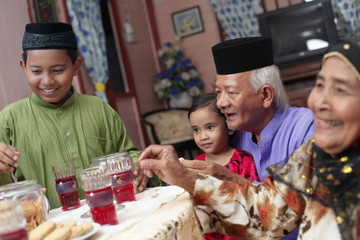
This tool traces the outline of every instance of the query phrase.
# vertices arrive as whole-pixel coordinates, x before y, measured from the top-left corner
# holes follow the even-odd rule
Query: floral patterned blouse
[[[249,184],[243,185],[231,182],[225,182],[210,176],[199,174],[197,179],[193,198],[196,212],[204,233],[209,232],[220,232],[245,239],[279,239],[300,226],[298,239],[331,240],[341,239],[337,221],[333,210],[323,205],[319,201],[292,190],[286,184],[275,181],[269,177],[263,179],[262,185]],[[309,190],[319,188],[320,183],[311,168],[312,164],[312,138],[310,138],[290,156],[288,163],[283,166],[279,173],[286,177],[288,182],[305,192]],[[351,233],[353,239],[360,239],[360,222],[360,208],[359,204],[350,217],[355,222],[353,231]]]
[[[247,152],[242,150],[236,149],[230,160],[225,166],[227,168],[232,172],[238,174],[243,177],[251,181],[260,181],[257,172],[255,163],[253,158],[251,154]],[[238,238],[231,237],[219,232],[212,232],[214,233],[209,233],[204,235],[206,240],[214,240],[218,239],[231,240],[237,240]],[[196,160],[200,160],[205,161],[205,158],[206,154],[204,153],[193,159]]]

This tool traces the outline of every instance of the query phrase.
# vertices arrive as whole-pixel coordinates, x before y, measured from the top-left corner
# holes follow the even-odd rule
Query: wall
[[[197,34],[186,37],[181,40],[181,46],[185,56],[191,59],[193,64],[198,68],[199,76],[203,81],[205,86],[204,91],[209,92],[214,91],[213,85],[216,79],[216,72],[211,51],[211,47],[220,41],[219,32],[217,26],[216,19],[208,0],[199,0],[195,1],[191,0],[184,0],[180,1],[176,0],[152,0],[160,42],[162,45],[167,42],[173,40],[175,33],[171,16],[171,13],[177,12],[195,6],[199,6],[204,26],[205,31]]]
[[[162,103],[157,101],[153,92],[152,93],[156,72],[156,60],[153,55],[153,52],[149,30],[149,26],[147,22],[147,14],[145,6],[141,0],[124,0],[120,1],[117,1],[117,5],[122,28],[125,22],[130,22],[135,32],[136,38],[136,43],[128,43],[124,41],[126,50],[129,60],[133,81],[135,85],[136,96],[137,96],[139,103],[140,111],[142,114],[156,109],[162,108]],[[121,105],[121,98],[117,102],[121,108],[125,108],[129,105]],[[122,36],[125,41],[126,38],[123,29]]]
[[[23,33],[25,28],[24,25],[30,21],[26,2],[23,0],[2,0],[0,10],[0,78],[0,109],[15,101],[31,95],[32,92],[28,84],[24,73],[20,67],[19,62],[22,52],[21,46]]]
[[[122,28],[125,22],[130,22],[135,32],[136,38],[136,43],[125,43],[126,51],[128,55],[133,79],[135,86],[137,99],[141,114],[163,108],[164,104],[156,100],[153,87],[156,82],[156,74],[159,70],[158,65],[157,49],[155,49],[149,20],[148,9],[146,7],[146,0],[116,0]],[[205,31],[185,38],[180,42],[185,55],[190,58],[196,67],[198,68],[199,74],[205,85],[204,91],[209,92],[214,90],[213,85],[216,76],[215,69],[211,53],[211,46],[219,41],[217,27],[213,13],[207,0],[197,0],[196,2],[189,0],[178,1],[174,0],[152,0],[158,33],[161,44],[172,40],[175,34],[172,23],[171,17],[171,13],[179,11],[199,4],[201,10]],[[116,102],[120,116],[124,119],[128,130],[134,142],[139,138],[141,125],[138,120],[142,116],[131,114],[136,106],[135,100],[128,97],[123,98],[118,98]],[[125,38],[124,33],[122,33],[124,40]]]

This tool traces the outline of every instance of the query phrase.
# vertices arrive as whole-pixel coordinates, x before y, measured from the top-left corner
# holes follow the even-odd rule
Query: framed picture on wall
[[[172,19],[176,35],[180,36],[181,38],[185,37],[205,31],[204,30],[204,28],[201,16],[201,14],[199,6],[196,6],[191,8],[172,13]]]
[[[54,0],[33,0],[35,11],[36,18],[36,22],[56,22],[57,20],[55,5]]]

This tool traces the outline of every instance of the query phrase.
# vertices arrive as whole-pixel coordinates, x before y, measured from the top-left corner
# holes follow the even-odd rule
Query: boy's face
[[[78,74],[81,63],[81,58],[77,59],[73,66],[71,59],[68,56],[66,50],[60,49],[47,49],[43,50],[27,50],[27,59],[26,66],[23,60],[20,60],[20,65],[23,69],[27,77],[29,85],[34,93],[40,98],[46,102],[55,104],[61,106],[71,95],[69,92],[72,82],[73,77]]]

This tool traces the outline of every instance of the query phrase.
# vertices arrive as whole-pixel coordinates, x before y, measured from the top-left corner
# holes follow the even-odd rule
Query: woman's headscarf
[[[354,72],[359,80],[360,80],[360,39],[358,40],[344,40],[330,48],[325,54],[323,58],[322,63],[324,63],[328,58],[332,56],[336,56],[340,58],[348,64],[349,66]]]

